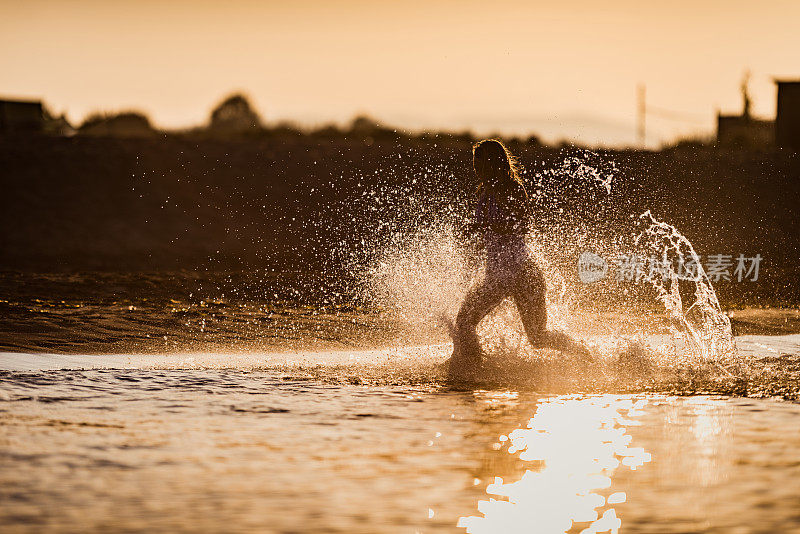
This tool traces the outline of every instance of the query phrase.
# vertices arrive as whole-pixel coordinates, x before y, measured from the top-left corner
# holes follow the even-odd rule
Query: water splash
[[[542,186],[542,179],[552,182],[560,182],[566,179],[577,180],[578,183],[588,184],[589,187],[599,186],[606,190],[606,194],[611,194],[613,181],[619,170],[615,162],[595,152],[586,149],[572,148],[557,166],[545,170],[539,174],[537,193],[552,194],[552,185]],[[579,185],[572,184],[569,187],[577,191],[581,190]]]
[[[368,291],[372,298],[382,309],[390,311],[410,323],[438,323],[442,317],[450,315],[459,305],[469,286],[471,265],[475,263],[463,246],[454,225],[446,221],[439,222],[412,233],[396,232],[367,271]]]
[[[561,161],[528,177],[538,217],[527,239],[529,250],[544,273],[547,284],[548,328],[568,332],[583,326],[575,313],[580,300],[612,304],[627,300],[623,305],[645,310],[657,303],[664,311],[674,337],[673,356],[684,362],[720,362],[735,352],[730,324],[689,240],[673,226],[658,220],[648,211],[639,219],[603,211],[613,202],[612,193],[620,172],[616,163],[606,156],[591,151],[571,149],[564,154]],[[445,207],[437,204],[433,209],[410,188],[403,202],[413,210],[397,210],[390,226],[396,230],[390,239],[374,249],[373,260],[366,275],[368,292],[381,309],[389,310],[410,323],[429,325],[439,323],[442,317],[453,318],[468,288],[482,275],[480,255],[465,245],[461,229],[469,216],[455,206],[461,199],[455,199]],[[644,267],[637,271],[635,287],[609,281],[592,288],[578,282],[576,274],[566,269],[575,269],[575,256],[586,249],[595,250],[609,258],[623,255],[641,259]],[[487,352],[521,354],[526,352],[526,339],[514,306],[509,299],[493,311],[478,327]],[[698,263],[697,276],[689,279],[674,272],[662,278],[653,259]],[[633,297],[637,292],[645,295],[639,305]],[[614,347],[626,346],[618,335]],[[595,220],[587,222],[586,213],[595,214]],[[686,285],[692,285],[691,298],[686,295]],[[583,333],[592,338],[592,329],[583,328]],[[640,331],[643,337],[655,331]]]
[[[642,271],[642,277],[653,286],[669,317],[671,330],[677,339],[684,340],[690,355],[705,361],[726,359],[735,354],[735,346],[729,317],[723,312],[714,289],[691,242],[673,226],[657,219],[648,210],[639,217],[644,229],[635,237],[634,242],[645,253],[640,256],[646,266]],[[690,290],[685,287],[682,295],[681,284],[691,286]]]

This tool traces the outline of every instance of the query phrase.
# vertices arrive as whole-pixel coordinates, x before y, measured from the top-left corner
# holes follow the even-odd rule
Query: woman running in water
[[[473,148],[473,167],[479,181],[478,200],[473,227],[483,238],[486,254],[485,275],[481,282],[469,290],[457,315],[453,331],[454,351],[451,361],[451,371],[458,372],[476,368],[482,362],[482,353],[476,329],[480,321],[505,299],[511,297],[517,306],[526,334],[533,347],[545,346],[586,354],[587,350],[564,334],[547,331],[546,286],[543,274],[531,256],[525,242],[528,225],[529,202],[527,193],[519,177],[515,159],[501,142],[493,139],[479,142]]]

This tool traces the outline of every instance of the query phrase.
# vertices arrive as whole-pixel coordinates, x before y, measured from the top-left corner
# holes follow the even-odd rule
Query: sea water
[[[218,356],[216,369],[207,355],[204,369],[196,362],[128,360],[128,369],[5,371],[0,378],[0,523],[6,532],[142,531],[265,532],[585,532],[782,532],[800,531],[800,449],[800,405],[780,397],[752,398],[703,392],[582,393],[552,394],[506,388],[455,390],[425,373],[406,371],[392,378],[376,354],[365,357],[373,375],[341,356],[332,369],[320,364],[259,366],[240,362],[241,367],[224,368],[225,358]],[[800,368],[800,337],[741,339],[755,357],[781,354],[772,365]]]
[[[592,350],[591,358],[528,348],[511,302],[503,303],[479,328],[490,359],[484,373],[469,384],[449,382],[443,363],[452,351],[442,320],[451,320],[465,291],[480,273],[480,260],[463,246],[456,214],[425,212],[422,199],[403,199],[415,217],[387,221],[385,238],[348,253],[354,260],[348,275],[359,282],[348,300],[328,284],[317,299],[290,289],[305,273],[4,273],[0,365],[0,523],[5,531],[504,532],[800,532],[800,424],[800,319],[793,310],[723,310],[703,269],[687,280],[644,272],[636,285],[610,277],[587,285],[574,272],[578,255],[587,250],[609,262],[622,253],[664,258],[696,256],[690,242],[673,226],[649,213],[599,217],[600,227],[571,217],[557,203],[565,188],[583,184],[592,203],[613,193],[613,168],[589,153],[533,178],[532,197],[553,216],[532,230],[528,246],[548,279],[548,324],[585,342]],[[734,337],[731,323],[747,325],[756,334]],[[380,202],[381,195],[365,195],[365,202]]]

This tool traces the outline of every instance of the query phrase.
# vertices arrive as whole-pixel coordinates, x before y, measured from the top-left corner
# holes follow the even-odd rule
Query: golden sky
[[[755,114],[774,117],[775,93],[772,77],[800,77],[800,0],[674,0],[663,2],[644,0],[472,1],[389,2],[352,0],[295,1],[193,0],[0,0],[0,96],[42,98],[49,107],[78,123],[88,112],[142,109],[160,127],[187,127],[206,121],[211,107],[232,90],[245,90],[267,122],[288,119],[309,125],[332,121],[344,122],[357,113],[368,113],[385,122],[408,128],[471,128],[480,133],[538,133],[547,140],[571,139],[593,144],[622,145],[635,142],[636,84],[647,85],[649,141],[653,144],[696,132],[713,132],[716,108],[735,113],[741,109],[739,86],[744,70],[750,69]],[[670,117],[656,115],[657,109],[670,111]]]

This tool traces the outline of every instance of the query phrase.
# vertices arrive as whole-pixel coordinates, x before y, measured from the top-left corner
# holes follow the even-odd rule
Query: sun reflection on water
[[[631,437],[626,432],[626,427],[638,424],[637,420],[648,400],[614,395],[584,396],[571,395],[543,399],[527,425],[499,438],[499,442],[507,445],[507,454],[518,454],[528,468],[516,482],[507,482],[498,476],[486,489],[490,499],[479,501],[478,510],[483,516],[460,517],[458,525],[471,533],[523,532],[562,533],[572,532],[582,523],[586,524],[580,533],[618,532],[622,522],[612,505],[625,502],[628,496],[622,491],[610,491],[613,473],[621,464],[634,470],[651,460],[650,454],[640,447],[631,447]]]

